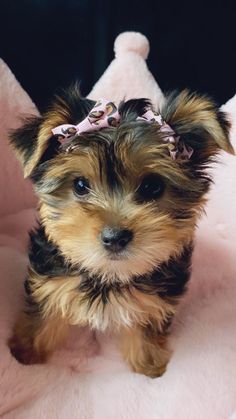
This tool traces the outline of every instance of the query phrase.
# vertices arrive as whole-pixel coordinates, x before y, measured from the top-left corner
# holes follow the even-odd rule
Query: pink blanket
[[[0,242],[0,415],[5,418],[30,419],[48,418],[114,419],[228,419],[236,409],[236,216],[236,188],[235,184],[236,158],[222,154],[221,163],[215,170],[215,184],[210,194],[206,217],[202,219],[196,234],[196,245],[193,261],[193,273],[188,292],[175,321],[171,341],[173,355],[165,375],[157,379],[151,379],[131,372],[122,360],[117,349],[115,337],[101,334],[95,336],[87,330],[71,329],[71,336],[66,346],[55,354],[47,365],[22,366],[10,355],[6,342],[22,302],[22,283],[26,270],[27,259],[25,251],[27,231],[34,222],[33,197],[31,186],[23,183],[19,168],[7,145],[6,138],[6,128],[18,125],[17,117],[22,111],[36,113],[35,107],[4,64],[0,61],[0,117],[1,121],[0,156],[0,193],[1,201]],[[224,106],[230,113],[233,121],[232,140],[236,147],[236,96]]]

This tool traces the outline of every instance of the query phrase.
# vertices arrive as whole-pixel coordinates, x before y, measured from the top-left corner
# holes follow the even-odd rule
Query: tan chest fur
[[[81,280],[80,277],[76,277],[54,278],[42,283],[39,276],[34,283],[34,298],[42,305],[44,317],[50,317],[59,314],[71,324],[75,325],[88,325],[92,328],[104,331],[109,328],[116,329],[123,327],[131,327],[135,324],[147,324],[154,321],[159,325],[160,329],[163,322],[170,316],[174,314],[175,310],[174,306],[166,302],[159,297],[143,293],[135,289],[126,289],[120,294],[110,291],[108,300],[105,304],[99,296],[91,303],[84,293],[80,292],[78,288]]]

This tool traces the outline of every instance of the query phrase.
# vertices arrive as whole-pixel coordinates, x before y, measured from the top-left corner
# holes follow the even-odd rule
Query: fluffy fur
[[[187,92],[171,94],[166,100],[161,111],[162,116],[186,144],[195,150],[190,161],[172,160],[157,125],[135,120],[145,111],[148,101],[144,99],[132,100],[120,105],[121,123],[118,128],[107,128],[95,134],[86,134],[74,140],[79,146],[74,152],[67,154],[51,134],[52,128],[63,123],[78,123],[93,106],[93,102],[80,97],[78,90],[75,86],[56,99],[51,108],[45,115],[30,120],[12,135],[12,143],[24,167],[25,175],[33,180],[40,202],[40,228],[32,233],[29,272],[25,285],[27,297],[26,311],[16,325],[9,345],[16,358],[25,364],[44,361],[65,338],[68,324],[90,325],[93,329],[104,330],[115,327],[120,334],[121,348],[133,370],[153,377],[162,375],[169,357],[166,346],[167,328],[175,312],[178,300],[182,296],[189,278],[194,230],[205,203],[205,195],[209,188],[210,180],[207,168],[220,149],[233,153],[228,137],[229,124],[224,113],[207,97]],[[100,235],[105,226],[115,226],[132,231],[134,239],[120,257],[111,259],[102,245]],[[159,183],[164,185],[163,194],[156,199],[148,198],[141,193],[143,182]],[[89,181],[89,193],[83,198],[76,196],[73,190],[73,181],[81,176]]]

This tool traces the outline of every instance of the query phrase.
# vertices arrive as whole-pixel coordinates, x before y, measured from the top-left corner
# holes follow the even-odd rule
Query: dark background
[[[236,41],[236,24],[235,1],[199,1],[117,0],[0,0],[0,55],[7,63],[20,82],[38,106],[42,110],[55,90],[61,86],[66,86],[76,79],[81,80],[82,94],[87,94],[113,58],[113,45],[115,37],[122,31],[131,30],[140,31],[148,37],[151,44],[151,51],[148,61],[149,68],[164,91],[174,88],[189,88],[211,94],[220,104],[226,101],[236,93],[236,61],[235,57]]]

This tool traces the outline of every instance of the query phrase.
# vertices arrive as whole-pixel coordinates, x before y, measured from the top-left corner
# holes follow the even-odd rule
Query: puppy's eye
[[[81,196],[89,193],[89,183],[85,178],[81,177],[74,179],[74,188],[75,194]]]
[[[161,197],[164,192],[165,188],[165,184],[162,178],[158,175],[154,174],[150,174],[143,179],[137,191],[138,199],[144,201],[149,201],[157,199]]]

